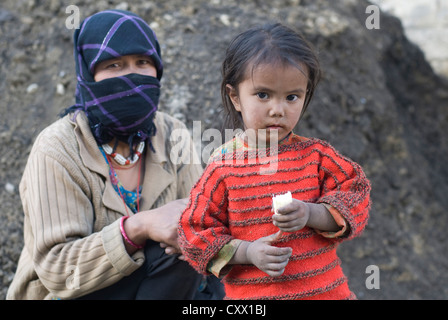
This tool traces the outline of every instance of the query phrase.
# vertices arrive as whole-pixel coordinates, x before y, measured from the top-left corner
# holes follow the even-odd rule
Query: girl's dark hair
[[[288,64],[293,65],[301,71],[308,75],[307,93],[306,94],[302,115],[310,102],[321,76],[321,70],[317,56],[312,47],[301,34],[279,23],[273,23],[251,28],[235,37],[228,46],[221,70],[222,76],[221,93],[225,116],[224,128],[230,128],[235,129],[239,128],[243,129],[243,125],[240,113],[236,111],[227,93],[226,85],[230,85],[236,90],[238,90],[238,85],[247,77],[248,67],[252,65],[252,72],[258,65],[267,63],[271,64],[275,63]],[[306,70],[302,69],[306,66]]]

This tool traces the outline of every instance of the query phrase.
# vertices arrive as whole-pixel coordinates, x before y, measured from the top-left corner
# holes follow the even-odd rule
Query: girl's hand
[[[274,225],[280,228],[281,231],[288,232],[294,232],[299,230],[306,226],[310,217],[310,209],[309,205],[305,202],[295,199],[291,203],[282,207],[277,210],[278,214],[274,214],[272,217]]]
[[[253,242],[245,243],[247,244],[246,251],[246,255],[248,262],[254,265],[267,274],[274,277],[282,275],[292,253],[292,249],[287,247],[275,247],[270,244],[279,238],[281,232],[265,237],[259,239]]]

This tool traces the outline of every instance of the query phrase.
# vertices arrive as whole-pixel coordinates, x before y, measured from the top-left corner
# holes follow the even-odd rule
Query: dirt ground
[[[304,118],[296,129],[298,134],[326,139],[339,150],[362,165],[372,183],[372,208],[368,225],[361,237],[342,244],[339,252],[350,286],[359,299],[448,299],[448,240],[447,236],[448,216],[445,209],[448,205],[448,168],[445,164],[448,157],[448,85],[446,80],[436,76],[419,49],[406,39],[399,20],[384,13],[380,15],[380,29],[366,28],[368,2],[355,0],[301,0],[246,1],[242,4],[235,0],[98,1],[76,0],[82,19],[100,10],[118,7],[139,13],[154,28],[161,43],[165,68],[160,109],[182,119],[190,129],[195,121],[201,121],[201,129],[221,128],[220,103],[220,64],[229,40],[239,32],[253,25],[270,21],[281,21],[302,31],[318,50],[324,71],[324,77]],[[65,26],[70,14],[65,11],[72,1],[3,0],[0,5],[0,250],[0,298],[4,299],[13,276],[23,243],[22,227],[23,217],[18,188],[27,157],[35,137],[42,129],[55,120],[61,110],[73,104],[76,81],[74,73],[72,30]],[[369,287],[370,266],[376,266],[380,276],[377,289]]]

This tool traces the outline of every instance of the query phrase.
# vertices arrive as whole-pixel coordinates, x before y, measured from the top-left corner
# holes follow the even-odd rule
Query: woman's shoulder
[[[55,121],[43,129],[38,135],[36,139],[35,143],[45,144],[50,143],[63,143],[71,139],[75,139],[74,130],[74,123],[69,119],[69,115],[67,115]]]
[[[69,153],[71,149],[76,149],[77,143],[75,132],[76,123],[71,119],[69,114],[55,121],[46,127],[39,133],[34,142],[33,147],[31,152],[35,152],[44,153],[51,156],[55,157],[57,155],[61,154],[62,151]]]

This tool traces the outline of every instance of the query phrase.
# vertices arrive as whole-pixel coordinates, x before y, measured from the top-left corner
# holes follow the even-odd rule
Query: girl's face
[[[133,73],[150,76],[157,77],[157,70],[151,57],[143,55],[126,55],[114,58],[100,62],[95,66],[94,75],[94,80],[97,82],[105,79],[122,76]]]
[[[268,146],[277,135],[278,142],[287,136],[299,121],[304,104],[306,94],[308,77],[302,71],[291,65],[285,65],[279,64],[275,65],[265,64],[261,64],[254,69],[252,74],[248,71],[246,77],[238,86],[238,90],[227,84],[227,92],[232,102],[235,109],[241,114],[246,132],[250,130],[252,134],[256,134],[258,144],[265,142]],[[253,70],[249,66],[247,70]]]

